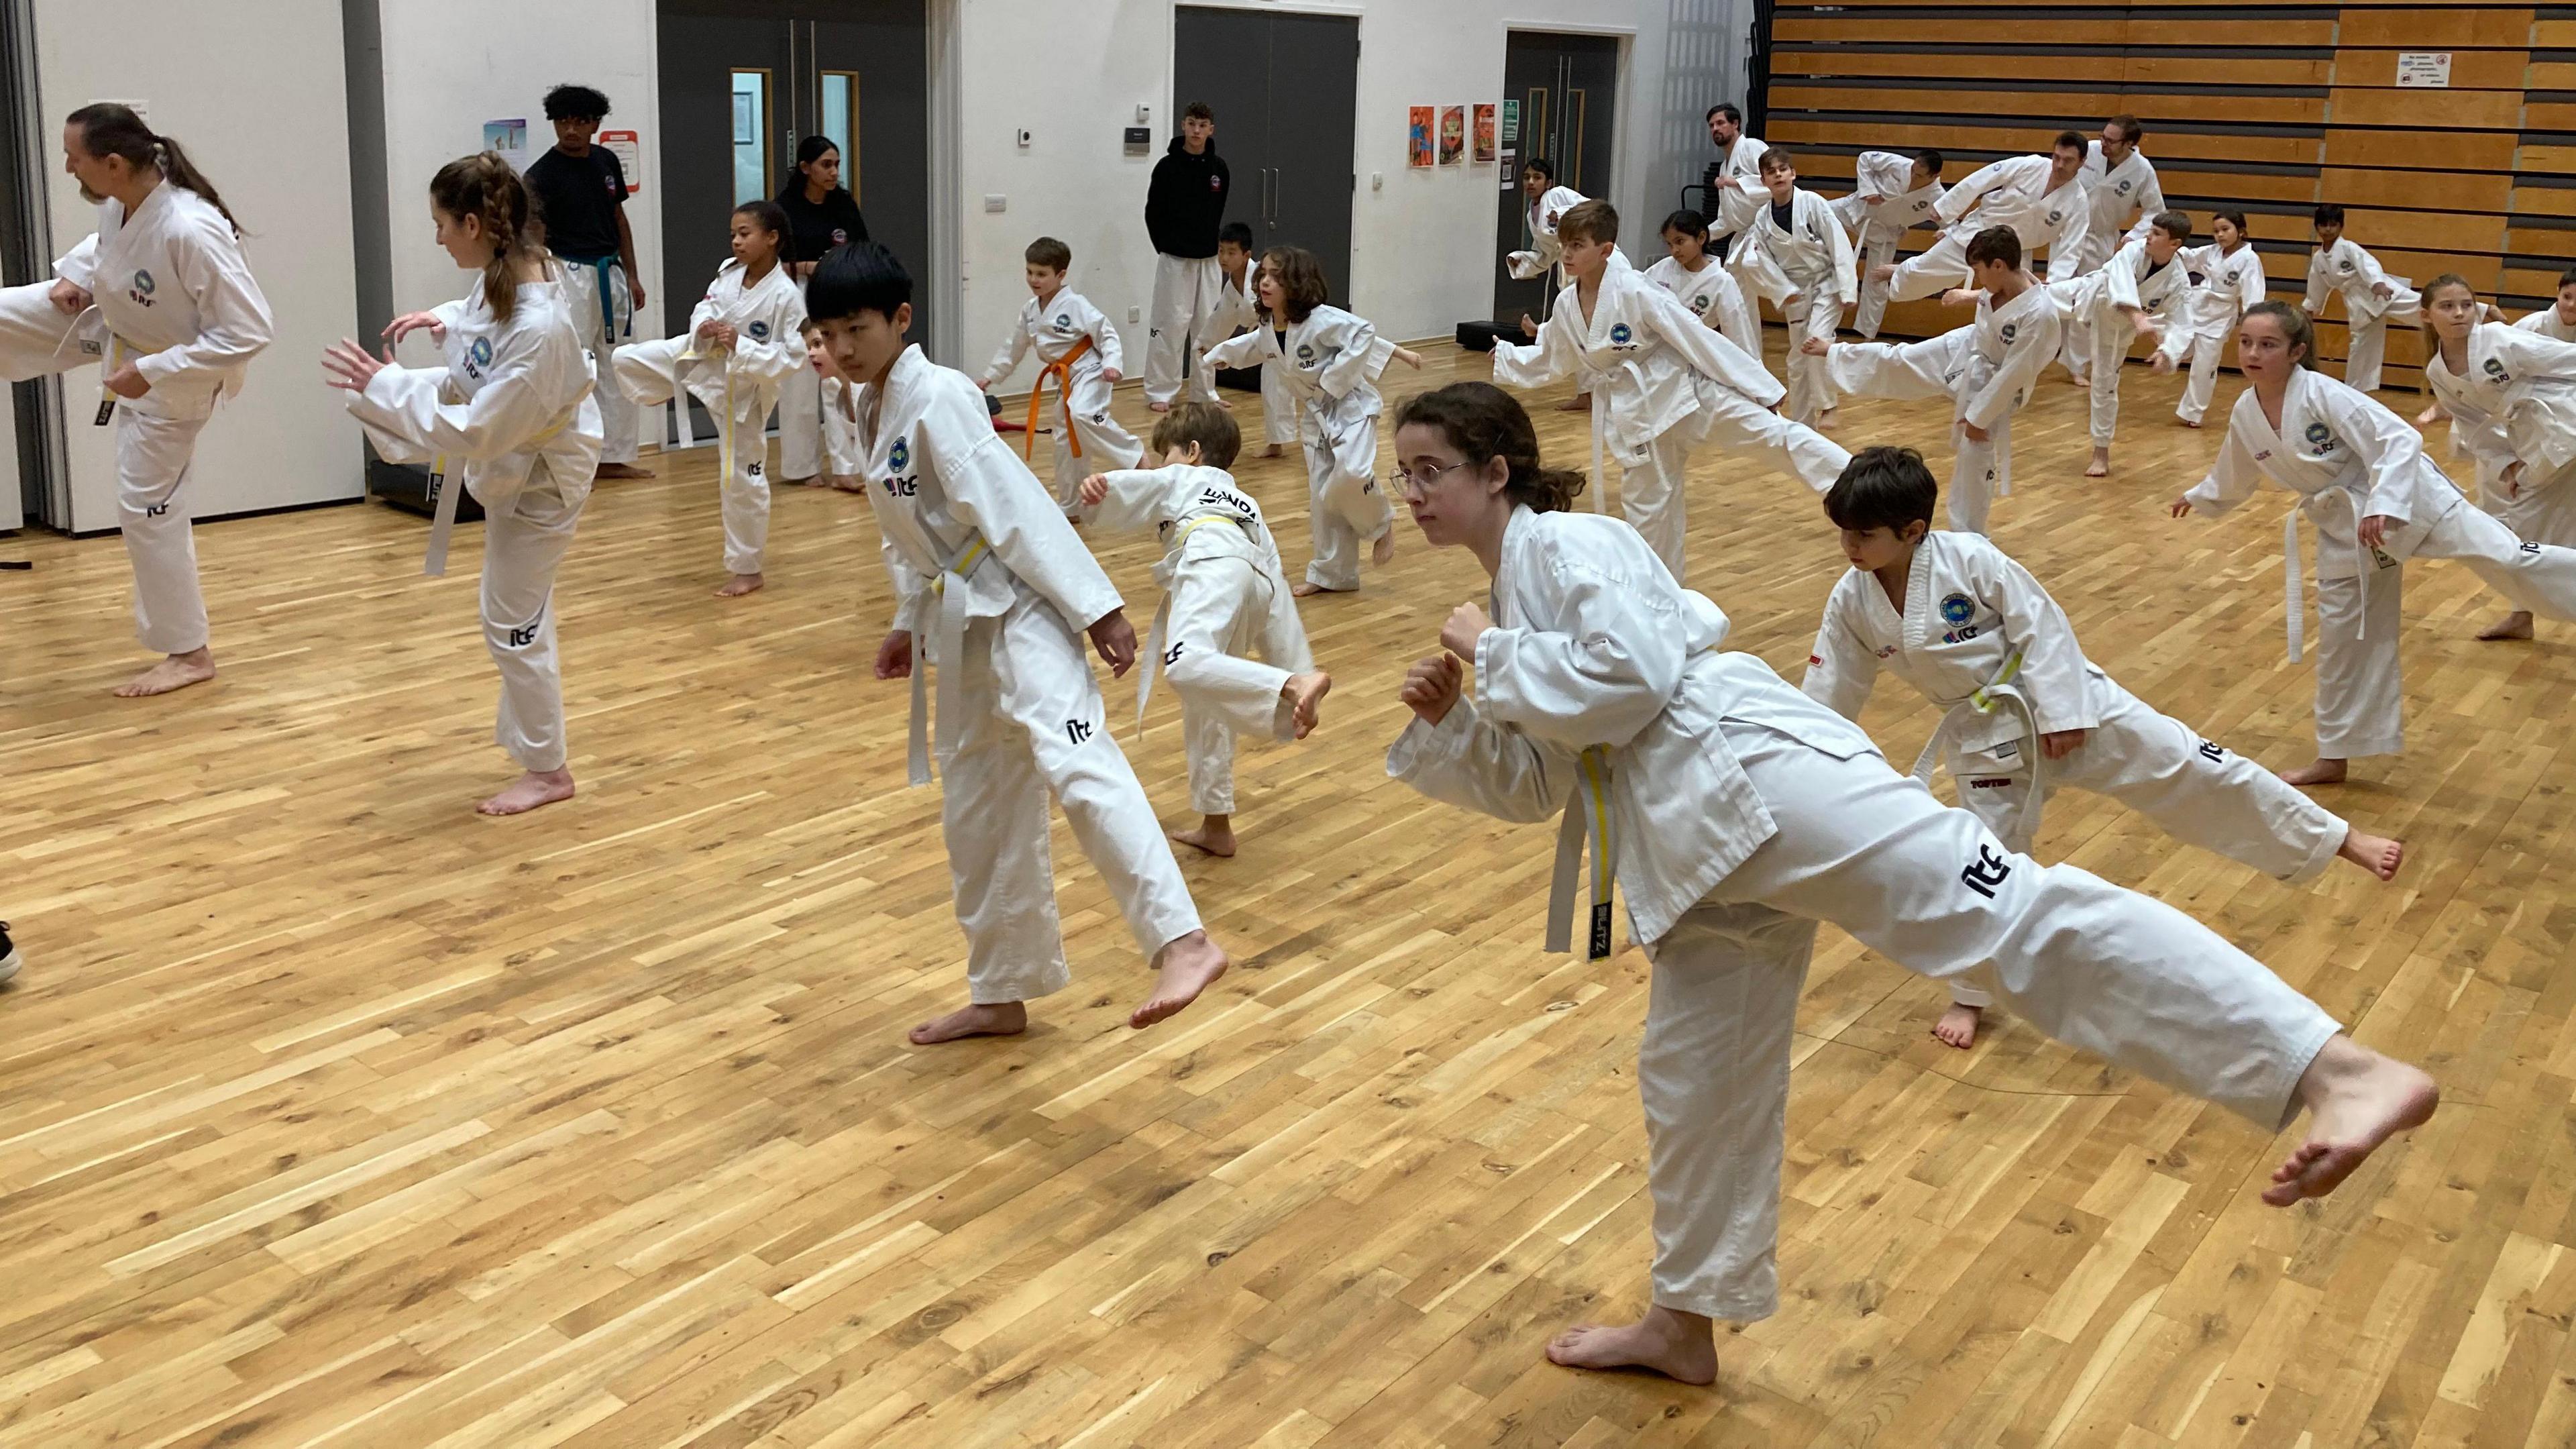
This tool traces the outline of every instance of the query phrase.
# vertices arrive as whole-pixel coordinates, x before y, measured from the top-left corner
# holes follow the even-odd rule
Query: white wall
[[[121,0],[36,0],[35,31],[41,110],[51,122],[94,100],[145,101],[153,130],[178,137],[244,227],[244,250],[276,317],[276,341],[251,369],[245,391],[221,409],[200,440],[189,485],[199,517],[359,497],[358,433],[336,396],[320,384],[317,360],[325,345],[355,329],[341,16],[337,0]],[[97,397],[95,370],[83,370],[66,389],[74,531],[115,527],[111,430],[88,425]],[[95,229],[95,212],[59,167],[59,138],[50,134],[39,141],[55,164],[47,201],[55,256]]]

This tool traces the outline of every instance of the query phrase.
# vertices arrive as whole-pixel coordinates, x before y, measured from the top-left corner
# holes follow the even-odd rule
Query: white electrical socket
[[[1135,123],[1140,125],[1149,124],[1151,117],[1151,106],[1146,103],[1139,103],[1136,108]]]
[[[1127,310],[1127,316],[1126,320],[1130,323],[1136,323],[1141,321],[1141,307],[1131,305]]]
[[[1025,150],[1029,149],[1032,143],[1032,132],[1025,128],[1020,128],[1016,134],[1017,145],[1019,149]]]
[[[1383,172],[1371,172],[1371,191],[1382,191],[1384,183]]]
[[[1006,211],[1007,203],[1006,194],[985,194],[983,200],[986,213],[1001,213]]]

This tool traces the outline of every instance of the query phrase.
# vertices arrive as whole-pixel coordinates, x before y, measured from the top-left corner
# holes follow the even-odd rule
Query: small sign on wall
[[[2399,52],[2395,84],[2402,88],[2449,88],[2452,52]]]
[[[596,133],[596,143],[617,157],[624,175],[629,197],[641,191],[640,135],[634,130],[602,130]]]

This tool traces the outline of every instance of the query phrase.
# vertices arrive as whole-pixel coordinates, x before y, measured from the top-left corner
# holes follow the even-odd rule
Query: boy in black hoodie
[[[1153,171],[1145,211],[1146,224],[1157,255],[1145,373],[1145,391],[1152,411],[1165,413],[1182,390],[1185,360],[1212,341],[1211,316],[1221,298],[1222,281],[1214,255],[1230,192],[1229,167],[1213,150],[1214,112],[1204,101],[1191,101],[1184,109],[1181,131]],[[1187,383],[1193,400],[1217,402],[1211,371],[1195,367]]]

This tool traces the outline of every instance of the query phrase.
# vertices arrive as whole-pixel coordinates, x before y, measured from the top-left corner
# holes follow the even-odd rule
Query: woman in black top
[[[798,147],[795,168],[797,174],[776,199],[789,218],[791,231],[790,246],[798,277],[810,275],[822,255],[834,246],[870,239],[855,197],[840,184],[841,152],[830,138],[818,134],[805,136]]]

